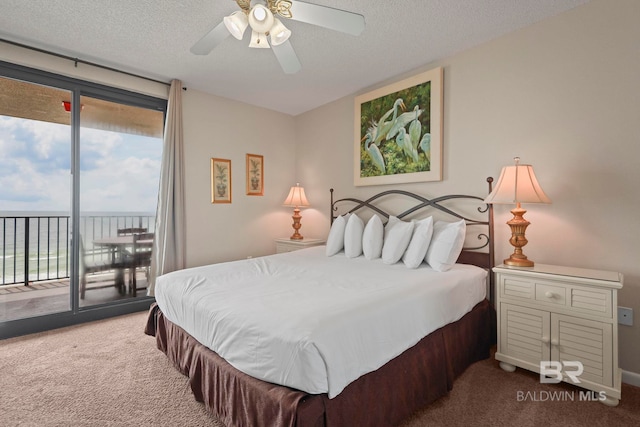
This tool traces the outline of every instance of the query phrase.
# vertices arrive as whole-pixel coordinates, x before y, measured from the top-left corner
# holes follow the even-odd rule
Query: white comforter
[[[328,258],[323,246],[283,254],[188,269],[164,275],[156,280],[156,299],[159,307],[169,320],[181,327],[201,343],[216,352],[237,369],[262,380],[299,389],[312,394],[325,393],[332,399],[351,382],[363,375],[377,369],[433,331],[462,317],[485,297],[486,271],[473,266],[457,265],[448,272],[435,272],[424,263],[417,269],[408,269],[403,264],[385,265],[379,260],[368,261],[363,257],[348,259],[342,253]]]

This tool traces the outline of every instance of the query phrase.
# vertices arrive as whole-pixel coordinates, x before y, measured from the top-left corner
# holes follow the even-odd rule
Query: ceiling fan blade
[[[346,33],[357,36],[361,34],[365,27],[365,20],[363,15],[358,14],[338,9],[297,1],[293,1],[290,9],[292,15],[291,19]]]
[[[288,40],[283,43],[277,46],[272,46],[272,49],[281,67],[286,74],[295,74],[301,69],[301,65],[293,48],[290,42]]]
[[[215,47],[227,38],[230,34],[223,22],[221,22],[211,30],[203,37],[191,47],[190,51],[194,54],[199,55],[206,55],[210,53]]]

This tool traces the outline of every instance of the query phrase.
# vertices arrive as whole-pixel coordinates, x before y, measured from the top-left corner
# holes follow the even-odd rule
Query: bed
[[[478,196],[452,195],[430,199],[400,190],[385,191],[365,200],[350,198],[335,200],[331,189],[331,222],[344,214],[377,215],[385,220],[406,221],[435,213],[466,223],[467,241],[455,265],[445,272],[437,272],[425,263],[410,269],[401,262],[389,265],[380,260],[346,256],[344,251],[329,257],[324,246],[287,253],[183,270],[160,277],[156,284],[156,302],[151,308],[145,332],[156,337],[158,346],[180,372],[187,376],[196,399],[203,402],[208,410],[230,426],[367,426],[396,425],[421,408],[449,392],[455,380],[471,363],[489,357],[489,349],[495,338],[494,311],[489,300],[492,292],[493,240],[492,210]],[[449,207],[470,202],[474,205],[475,218],[466,211]],[[400,213],[390,213],[391,209],[400,207]]]

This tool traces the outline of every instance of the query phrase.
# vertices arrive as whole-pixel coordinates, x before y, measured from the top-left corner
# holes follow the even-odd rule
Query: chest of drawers
[[[496,275],[496,306],[498,322],[498,348],[495,356],[504,370],[512,371],[519,367],[540,373],[542,362],[554,363],[558,366],[582,366],[578,377],[579,383],[565,372],[562,380],[607,396],[601,402],[613,406],[617,405],[620,398],[621,382],[621,371],[618,365],[617,292],[622,287],[623,281],[622,275],[615,272],[546,265],[537,265],[531,268],[519,268],[500,266],[493,268]]]
[[[279,238],[275,240],[276,248],[276,253],[282,253],[294,251],[311,247],[323,245],[327,242],[322,239],[314,239],[292,240],[288,238]]]

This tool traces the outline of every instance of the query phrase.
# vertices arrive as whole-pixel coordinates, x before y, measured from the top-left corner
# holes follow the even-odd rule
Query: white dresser
[[[519,367],[540,373],[540,361],[568,362],[567,369],[563,374],[564,381],[597,393],[602,403],[612,406],[617,405],[621,395],[621,371],[618,365],[618,336],[617,291],[623,287],[623,275],[616,272],[574,268],[538,264],[530,268],[520,268],[501,265],[495,268],[497,289],[496,308],[497,312],[498,338],[496,357],[503,369],[511,372]],[[575,372],[571,362],[581,362],[583,369],[577,384],[567,373]]]
[[[276,249],[276,253],[280,253],[289,252],[306,248],[316,246],[324,245],[326,242],[326,240],[318,239],[312,239],[292,240],[289,238],[279,238],[275,239]]]

